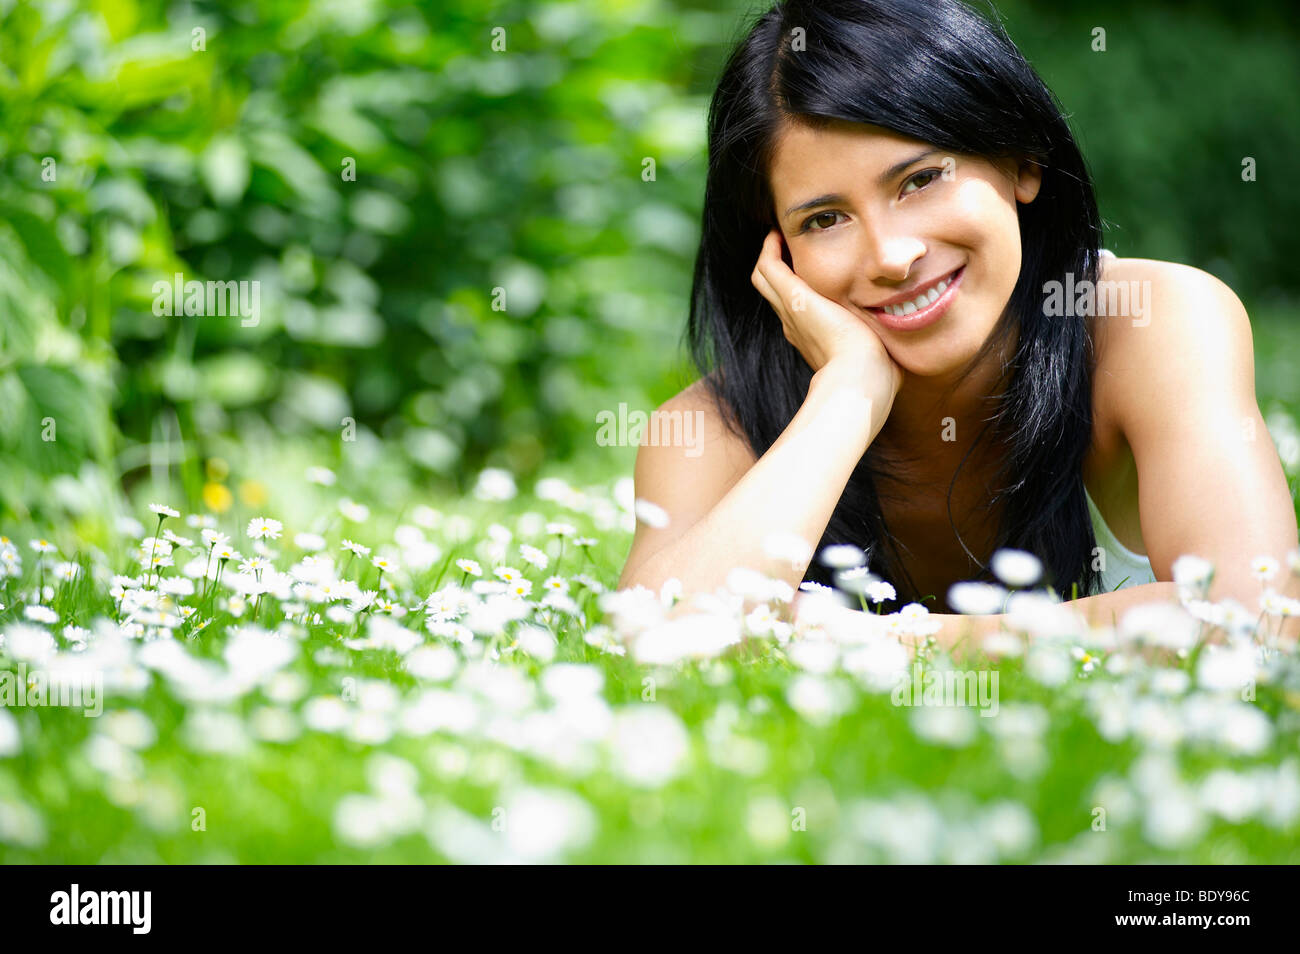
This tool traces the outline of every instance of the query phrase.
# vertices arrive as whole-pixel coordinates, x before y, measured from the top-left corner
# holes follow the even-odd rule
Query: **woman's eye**
[[[836,217],[839,213],[831,211],[817,213],[805,220],[803,227],[803,231],[813,231],[824,230],[831,227],[836,224]],[[820,226],[813,225],[820,222]]]
[[[917,173],[909,178],[903,189],[904,195],[920,190],[942,174],[942,170],[936,169],[928,169]],[[909,188],[914,184],[919,183],[915,189]]]

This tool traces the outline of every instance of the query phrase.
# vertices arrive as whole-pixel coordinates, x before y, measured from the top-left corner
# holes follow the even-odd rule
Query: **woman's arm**
[[[1295,506],[1279,456],[1259,409],[1255,393],[1253,344],[1250,321],[1241,303],[1228,287],[1208,273],[1186,266],[1141,259],[1120,259],[1109,266],[1108,277],[1149,287],[1150,309],[1145,322],[1122,316],[1104,317],[1110,412],[1132,450],[1137,467],[1142,535],[1157,580],[1172,580],[1172,563],[1183,554],[1197,555],[1215,564],[1210,600],[1233,599],[1257,613],[1264,582],[1253,574],[1256,557],[1271,557],[1278,569],[1267,585],[1286,596],[1300,596],[1300,579],[1289,572],[1285,556],[1298,545]]]
[[[1152,603],[1179,603],[1178,586],[1172,582],[1155,582],[1082,598],[1061,604],[1081,614],[1090,627],[1117,626],[1131,608]],[[933,635],[937,644],[950,652],[961,653],[984,651],[984,638],[1000,631],[1014,632],[1010,617],[1003,614],[977,615],[931,614],[926,618],[940,625]],[[871,623],[861,611],[832,605],[821,606],[815,613],[806,613],[809,598],[801,592],[795,602],[795,618],[800,621],[821,618],[830,613],[842,618],[842,625],[870,627]],[[1300,640],[1300,617],[1263,620],[1261,630],[1287,641]],[[1212,641],[1222,641],[1222,631],[1208,630],[1206,634]],[[1295,596],[1295,576],[1289,578],[1287,595]],[[1256,613],[1256,600],[1247,600],[1242,604]],[[1263,592],[1258,582],[1255,589]]]
[[[693,458],[686,447],[642,445],[638,452],[635,479],[637,496],[659,506],[668,514],[668,525],[658,528],[640,522],[618,587],[641,585],[657,590],[668,578],[678,578],[687,592],[711,591],[723,584],[732,567],[748,567],[798,588],[809,561],[776,560],[767,554],[763,543],[770,535],[793,535],[816,547],[856,465],[886,420],[890,409],[867,396],[862,368],[852,363],[831,361],[814,375],[804,404],[769,450],[736,480],[747,450],[737,436],[727,432],[719,415],[702,394],[685,392],[659,410],[703,415],[707,440]]]
[[[769,231],[750,281],[771,306],[787,340],[814,371],[803,403],[780,436],[756,463],[745,441],[725,427],[710,400],[679,408],[702,416],[713,436],[694,460],[681,448],[643,445],[638,452],[635,479],[636,494],[668,512],[668,525],[656,528],[640,522],[618,587],[641,584],[656,590],[670,577],[680,580],[684,594],[710,592],[722,585],[733,568],[745,566],[797,588],[856,465],[886,422],[902,383],[903,373],[867,322],[814,291],[784,262],[781,232]],[[807,555],[777,559],[767,551],[766,540],[798,538]]]

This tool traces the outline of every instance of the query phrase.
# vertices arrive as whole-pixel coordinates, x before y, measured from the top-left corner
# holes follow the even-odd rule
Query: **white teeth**
[[[918,296],[913,300],[897,305],[884,306],[883,310],[892,315],[899,316],[910,314],[933,303],[946,290],[951,280],[945,279],[936,284],[931,290]]]

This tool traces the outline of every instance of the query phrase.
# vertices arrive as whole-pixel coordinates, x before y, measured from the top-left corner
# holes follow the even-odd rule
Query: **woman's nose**
[[[878,227],[863,227],[864,246],[862,259],[866,265],[866,275],[871,281],[900,282],[907,279],[912,266],[926,251],[924,243],[917,236],[888,231]]]

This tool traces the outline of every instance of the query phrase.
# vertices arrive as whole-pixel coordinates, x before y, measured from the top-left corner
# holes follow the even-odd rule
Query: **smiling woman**
[[[960,580],[992,580],[991,554],[1008,547],[1040,557],[1047,585],[1106,616],[1144,598],[1173,598],[1172,564],[1184,552],[1207,557],[1220,567],[1211,596],[1231,595],[1252,606],[1260,591],[1247,566],[1259,554],[1279,560],[1297,543],[1295,515],[1280,464],[1255,402],[1249,321],[1234,294],[1216,279],[1193,268],[1150,260],[1102,258],[1099,217],[1088,171],[1059,105],[1004,31],[955,0],[928,3],[794,0],[766,12],[729,57],[709,111],[709,167],[689,323],[693,353],[702,377],[660,410],[704,412],[707,426],[694,459],[672,446],[642,446],[637,461],[637,495],[662,507],[669,520],[639,525],[620,584],[658,586],[674,576],[690,591],[714,589],[739,565],[789,581],[834,584],[834,571],[812,555],[831,543],[863,548],[871,570],[895,584],[896,605],[933,598],[932,609],[946,609],[949,587]],[[1149,558],[1156,583],[1125,579],[1132,592],[1101,594],[1108,560]],[[1145,292],[1118,310],[1097,306],[1108,282],[1133,283]],[[808,541],[803,557],[764,546],[773,537]],[[1063,310],[1060,289],[1082,290]]]

